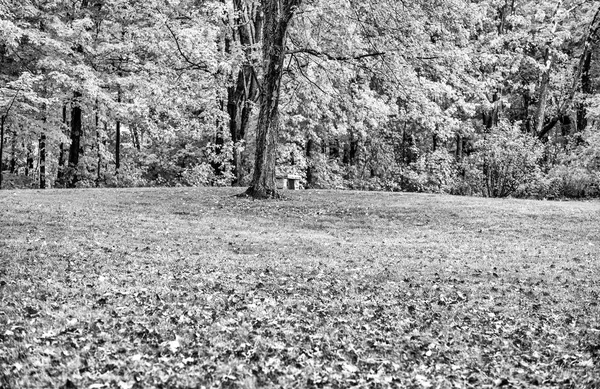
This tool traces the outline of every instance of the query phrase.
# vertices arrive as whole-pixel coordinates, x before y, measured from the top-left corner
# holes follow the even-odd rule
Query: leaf
[[[175,353],[181,348],[180,337],[176,335],[175,338],[175,340],[167,342],[169,348],[172,353]]]
[[[418,373],[415,377],[415,378],[419,385],[420,385],[425,388],[429,388],[433,386],[429,380],[424,376],[419,374]]]
[[[135,382],[128,382],[120,381],[118,384],[119,389],[132,389],[135,384]]]

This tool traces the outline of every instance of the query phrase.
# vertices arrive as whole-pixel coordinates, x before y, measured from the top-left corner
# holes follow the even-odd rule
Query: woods
[[[274,177],[278,174],[300,174],[304,187],[433,192],[475,195],[545,198],[600,196],[600,169],[598,33],[600,29],[599,5],[595,2],[510,0],[445,0],[441,2],[373,0],[297,1],[290,0],[148,1],[99,0],[40,2],[0,0],[0,109],[3,127],[0,156],[1,188],[156,186],[249,186],[247,194],[259,197],[275,196]]]

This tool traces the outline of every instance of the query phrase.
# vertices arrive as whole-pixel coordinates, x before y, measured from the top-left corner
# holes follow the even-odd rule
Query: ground
[[[287,191],[288,200],[255,201],[235,196],[241,189],[166,188],[162,189],[103,189],[0,192],[0,388],[47,388],[310,387],[568,387],[600,387],[600,202],[539,202],[412,194],[332,191]]]

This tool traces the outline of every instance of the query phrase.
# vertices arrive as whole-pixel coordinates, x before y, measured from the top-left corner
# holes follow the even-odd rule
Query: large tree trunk
[[[230,121],[229,126],[230,136],[234,146],[232,165],[235,178],[234,185],[240,185],[242,177],[242,155],[241,157],[242,142],[245,138],[249,125],[253,102],[258,97],[258,87],[254,73],[254,68],[250,65],[244,65],[242,70],[238,74],[236,86],[228,88],[228,96],[227,109]]]
[[[263,78],[261,84],[261,94],[256,143],[255,165],[251,185],[245,193],[250,196],[256,198],[266,198],[279,197],[276,190],[275,175],[276,149],[278,139],[279,123],[278,107],[279,103],[281,80],[283,73],[283,64],[285,56],[285,45],[287,29],[292,18],[301,0],[263,0],[262,5],[264,18],[263,35]]]
[[[71,111],[71,142],[68,161],[69,165],[69,169],[72,175],[69,181],[68,186],[72,188],[75,187],[78,180],[78,170],[79,158],[81,151],[82,122],[81,98],[81,92],[75,92],[74,97],[74,102]]]
[[[233,39],[237,38],[245,53],[247,62],[243,64],[237,75],[235,84],[227,88],[227,110],[229,118],[229,127],[230,137],[234,147],[231,163],[235,177],[233,185],[240,185],[242,178],[242,154],[243,144],[249,125],[253,105],[258,97],[258,85],[255,72],[255,68],[252,60],[256,46],[262,39],[263,15],[256,2],[245,0],[234,0],[234,7],[236,14]],[[226,41],[226,52],[230,53],[230,42]]]

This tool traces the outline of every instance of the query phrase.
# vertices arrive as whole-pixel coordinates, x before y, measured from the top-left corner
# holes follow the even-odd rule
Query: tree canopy
[[[304,187],[426,191],[493,196],[576,197],[600,195],[600,138],[597,119],[600,115],[598,49],[600,10],[598,2],[572,1],[494,0],[391,1],[319,0],[184,0],[154,1],[96,0],[39,2],[31,0],[0,0],[0,113],[2,118],[1,187],[71,187],[161,185],[250,185],[249,195],[263,197],[274,196],[276,175],[300,174]]]

